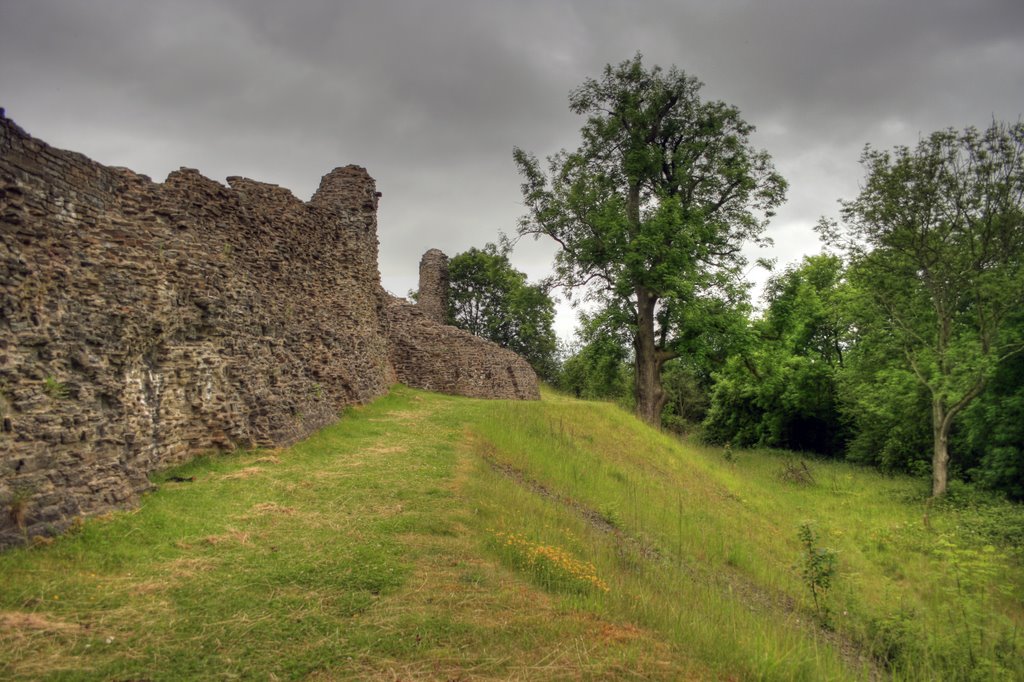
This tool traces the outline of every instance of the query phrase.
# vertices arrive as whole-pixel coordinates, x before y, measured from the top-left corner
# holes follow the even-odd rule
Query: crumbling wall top
[[[379,198],[381,193],[377,192],[374,180],[363,167],[351,165],[334,169],[322,177],[319,187],[310,200],[311,205],[333,209],[344,212],[376,212]]]

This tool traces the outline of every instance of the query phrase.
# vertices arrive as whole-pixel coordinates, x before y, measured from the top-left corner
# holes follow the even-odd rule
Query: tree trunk
[[[635,351],[635,394],[637,415],[646,422],[654,426],[660,426],[660,417],[667,398],[662,388],[660,372],[663,361],[656,346],[654,329],[656,297],[644,288],[637,286],[637,333],[634,341]]]
[[[938,497],[946,493],[947,487],[949,454],[948,447],[948,439],[952,415],[948,413],[942,398],[938,396],[933,396],[932,405],[933,429],[933,497]]]

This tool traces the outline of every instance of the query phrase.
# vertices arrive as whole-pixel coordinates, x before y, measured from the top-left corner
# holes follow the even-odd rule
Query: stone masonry
[[[422,256],[419,267],[419,281],[417,306],[428,319],[444,324],[447,318],[449,279],[448,258],[443,252],[437,249],[430,249]]]
[[[390,328],[390,358],[400,382],[430,390],[473,397],[498,397],[514,399],[538,399],[539,391],[536,376],[529,364],[515,353],[467,332],[444,324],[448,303],[448,257],[438,249],[430,249],[421,259],[417,305],[411,305],[402,299],[390,298],[387,311]]]
[[[76,153],[55,149],[28,135],[0,112],[0,546],[64,529],[76,516],[129,506],[149,487],[148,474],[205,451],[291,443],[336,420],[342,408],[381,396],[396,379],[416,387],[482,397],[537,398],[537,378],[518,355],[442,324],[435,313],[391,298],[382,290],[377,263],[376,209],[379,196],[372,178],[361,167],[349,166],[327,173],[309,203],[279,187],[233,176],[226,187],[184,167],[160,183],[126,169],[106,167]]]

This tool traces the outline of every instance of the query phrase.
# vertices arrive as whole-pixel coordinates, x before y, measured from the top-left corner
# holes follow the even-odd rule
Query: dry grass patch
[[[9,611],[0,613],[0,679],[15,679],[38,680],[62,671],[69,671],[81,668],[81,657],[69,653],[72,647],[83,640],[102,636],[96,628],[62,620],[46,614]]]
[[[320,470],[313,473],[313,478],[319,481],[327,481],[347,478],[351,478],[357,475],[355,472],[351,471],[325,470]]]
[[[254,467],[248,467],[222,476],[224,480],[228,480],[247,479],[262,474],[265,470],[261,467],[252,466]]]
[[[0,632],[21,631],[32,631],[54,633],[76,632],[82,629],[82,625],[54,619],[48,616],[38,613],[10,612],[0,612]]]
[[[132,592],[138,595],[149,595],[164,592],[176,585],[177,581],[168,580],[156,580],[137,582],[132,585]]]
[[[248,515],[250,516],[254,515],[258,516],[267,515],[283,515],[290,516],[296,514],[296,509],[292,507],[283,506],[273,502],[258,503],[250,509]]]
[[[431,416],[431,414],[422,410],[396,410],[388,413],[387,417],[381,418],[371,418],[366,421],[372,422],[391,423],[398,422],[404,424],[417,423],[421,422],[427,417]]]
[[[366,454],[376,455],[387,454],[395,454],[407,452],[408,448],[403,445],[377,445],[367,448],[363,452]]]
[[[201,540],[208,545],[216,546],[227,543],[236,543],[246,545],[251,544],[251,535],[249,532],[232,529],[228,529],[227,533],[216,535],[208,535]]]
[[[203,557],[181,557],[172,561],[167,565],[169,577],[176,579],[187,579],[192,578],[202,573],[212,570],[217,564],[212,559]]]

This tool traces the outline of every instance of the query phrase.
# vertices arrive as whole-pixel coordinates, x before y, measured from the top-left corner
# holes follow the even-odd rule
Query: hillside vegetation
[[[954,495],[929,507],[925,482],[777,452],[705,448],[656,432],[614,406],[548,395],[540,402],[477,401],[397,388],[374,404],[348,411],[339,422],[289,449],[206,457],[162,476],[138,510],[86,521],[67,537],[0,555],[0,677],[7,679],[621,679],[1024,679],[1024,571],[1020,570],[1024,515],[1012,505]]]

